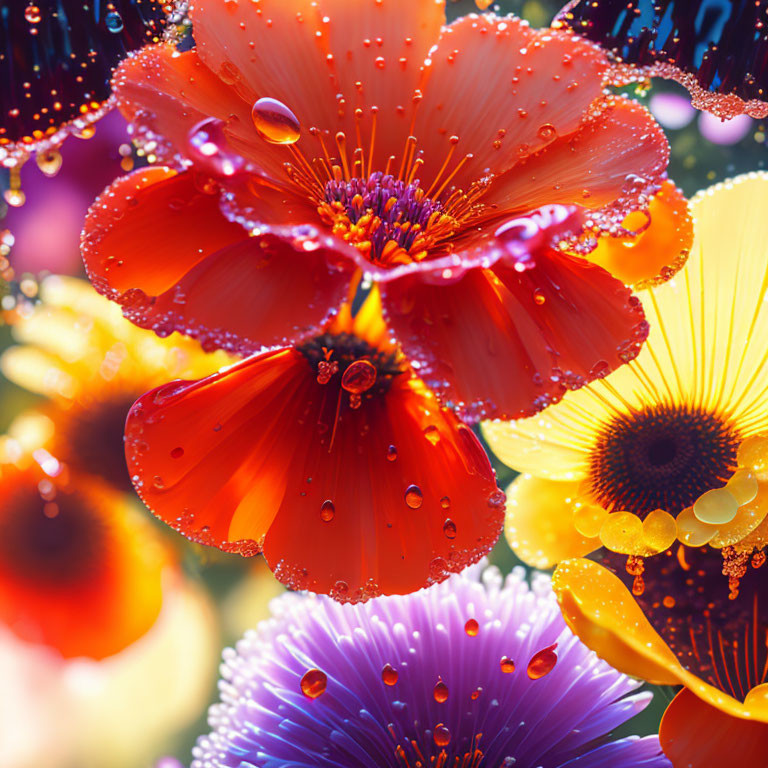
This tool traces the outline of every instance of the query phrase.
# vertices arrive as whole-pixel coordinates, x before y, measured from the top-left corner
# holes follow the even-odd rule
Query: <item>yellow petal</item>
[[[683,667],[662,638],[655,630],[630,592],[618,577],[597,563],[582,558],[563,561],[555,570],[552,585],[567,624],[586,645],[619,671],[655,684],[684,685],[699,697],[720,710],[734,716],[768,722],[768,685],[758,686],[748,693],[743,703],[700,679]]]
[[[507,488],[507,508],[505,528],[505,535],[510,546],[520,559],[535,568],[544,569],[550,568],[563,559],[587,554],[600,546],[599,539],[586,537],[580,534],[574,524],[573,506],[578,490],[578,483],[552,481],[521,475]]]

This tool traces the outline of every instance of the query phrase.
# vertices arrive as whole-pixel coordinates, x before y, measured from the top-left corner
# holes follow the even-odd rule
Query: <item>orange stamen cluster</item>
[[[442,253],[451,250],[450,238],[471,220],[477,217],[482,206],[477,203],[489,184],[486,179],[473,182],[466,191],[451,185],[458,172],[473,155],[467,154],[451,167],[459,137],[451,136],[448,153],[428,188],[421,187],[418,172],[424,164],[424,152],[418,149],[418,139],[411,134],[406,138],[401,156],[389,155],[383,169],[375,167],[374,154],[378,108],[372,107],[370,137],[366,148],[361,129],[363,109],[355,110],[355,147],[350,151],[346,134],[341,131],[335,134],[333,147],[329,150],[328,138],[317,127],[309,128],[309,134],[319,142],[319,153],[310,159],[294,143],[286,144],[294,159],[285,164],[286,173],[293,183],[318,206],[318,211],[334,234],[357,248],[374,263],[389,265],[419,261],[436,252]]]

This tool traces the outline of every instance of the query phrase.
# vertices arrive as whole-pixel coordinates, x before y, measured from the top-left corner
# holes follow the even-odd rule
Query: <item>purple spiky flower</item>
[[[608,733],[648,705],[650,693],[632,693],[640,685],[600,661],[565,626],[547,578],[538,574],[529,588],[523,570],[515,571],[504,581],[497,570],[474,567],[438,585],[407,596],[382,597],[360,605],[342,605],[323,597],[288,594],[273,602],[273,617],[245,636],[235,649],[225,650],[220,703],[213,706],[208,719],[214,732],[198,740],[192,768],[467,768],[671,768],[655,736],[609,740]]]

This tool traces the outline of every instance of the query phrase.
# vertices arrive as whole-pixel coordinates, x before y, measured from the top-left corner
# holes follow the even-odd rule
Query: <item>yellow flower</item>
[[[51,276],[43,281],[40,292],[41,302],[16,322],[12,333],[20,344],[7,350],[0,359],[1,372],[16,384],[50,399],[49,404],[33,414],[27,413],[10,428],[10,438],[0,448],[6,460],[14,460],[16,453],[25,450],[44,449],[77,471],[98,475],[120,490],[131,490],[123,453],[123,428],[128,409],[137,398],[146,391],[173,378],[195,379],[208,375],[234,359],[222,352],[205,354],[197,343],[178,334],[162,339],[150,331],[138,328],[123,317],[118,306],[98,295],[88,282],[71,277]]]
[[[768,540],[768,184],[768,173],[754,173],[708,189],[692,199],[695,239],[687,266],[672,280],[641,295],[652,331],[638,358],[605,379],[573,393],[538,416],[510,424],[486,423],[483,430],[493,449],[508,464],[524,473],[511,486],[506,536],[523,558],[540,567],[560,563],[552,580],[566,620],[583,641],[621,671],[661,684],[682,684],[711,705],[734,716],[768,722],[768,569],[764,549]],[[600,564],[580,557],[603,545]]]
[[[581,555],[601,545],[628,555],[647,556],[666,550],[676,538],[688,545],[736,546],[751,533],[750,544],[765,545],[766,531],[754,533],[768,512],[768,415],[768,300],[768,258],[765,251],[768,223],[763,207],[768,203],[768,175],[753,174],[699,193],[691,205],[696,225],[696,237],[688,265],[676,278],[641,294],[651,328],[648,341],[638,357],[608,377],[571,394],[539,415],[512,423],[488,422],[483,431],[495,453],[506,463],[523,473],[510,490],[513,501],[522,493],[527,503],[512,505],[507,530],[510,542],[523,558],[542,568],[568,555]],[[558,532],[556,553],[543,545],[532,554],[528,527],[545,514]],[[537,494],[545,502],[535,511]]]

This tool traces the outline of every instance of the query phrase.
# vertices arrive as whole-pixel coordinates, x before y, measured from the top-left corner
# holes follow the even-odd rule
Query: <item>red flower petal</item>
[[[100,659],[118,652],[144,634],[156,620],[162,604],[162,576],[169,562],[167,553],[130,514],[121,496],[80,477],[75,488],[68,486],[59,478],[49,477],[36,468],[21,470],[4,464],[0,492],[0,620],[23,640],[52,646],[65,657],[85,656]]]
[[[417,112],[413,134],[429,148],[420,177],[431,182],[450,147],[449,137],[458,135],[457,158],[468,152],[471,156],[454,179],[456,186],[464,188],[490,172],[500,173],[515,165],[520,159],[577,130],[590,106],[601,94],[608,60],[596,45],[553,30],[532,31],[524,21],[511,17],[503,18],[469,15],[444,28],[435,51],[430,53],[429,77]]]
[[[683,689],[677,694],[664,713],[659,730],[659,739],[664,752],[676,768],[719,768],[734,763],[734,757],[741,768],[759,768],[764,765],[768,747],[768,723],[734,717],[716,708],[698,697],[688,689]]]
[[[643,106],[622,97],[617,97],[612,105],[574,135],[558,139],[542,151],[495,180],[486,199],[502,210],[526,211],[548,204],[578,204],[591,209],[607,208],[612,220],[619,224],[629,211],[646,206],[638,198],[651,192],[660,184],[668,162],[669,148],[663,132]]]
[[[138,171],[115,182],[90,209],[84,228],[83,252],[87,270],[96,290],[121,304],[127,317],[138,325],[154,329],[161,336],[177,330],[201,340],[205,345],[248,354],[264,346],[295,340],[313,332],[333,313],[344,297],[350,280],[349,270],[327,266],[330,258],[336,263],[337,255],[311,241],[302,241],[294,229],[295,238],[288,239],[290,232],[249,237],[243,228],[226,220],[219,211],[218,197],[198,191],[191,175],[157,167]],[[263,204],[273,206],[273,224],[287,223],[292,217],[292,200],[280,207],[267,195]],[[300,219],[304,209],[294,215]]]
[[[410,360],[417,363],[420,377],[447,402],[456,407],[465,419],[525,417],[560,399],[565,392],[603,376],[636,355],[648,331],[641,305],[625,286],[600,267],[558,251],[534,236],[530,242],[529,261],[501,257],[486,269],[476,268],[441,279],[441,273],[424,271],[381,284],[386,318]],[[504,244],[500,238],[489,238],[488,253],[497,252],[501,247],[519,247],[523,239]]]
[[[196,1],[192,14],[195,25],[195,36],[201,59],[226,82],[231,82],[249,105],[262,96],[283,101],[297,116],[305,132],[310,126],[333,134],[342,129],[351,143],[355,134],[354,108],[364,109],[363,135],[370,136],[370,109],[376,107],[387,121],[387,130],[378,130],[375,152],[378,167],[383,167],[389,154],[402,152],[409,131],[412,95],[422,79],[421,64],[438,36],[444,17],[443,3],[390,0],[385,4],[370,0],[350,3],[346,0],[325,0],[311,5],[304,0],[262,0],[257,7],[249,3],[222,4],[216,0]],[[303,139],[311,143],[310,157],[321,154],[320,145],[310,138]]]
[[[244,554],[255,554],[261,547],[277,576],[291,587],[329,593],[342,600],[359,600],[381,593],[407,593],[461,569],[487,552],[498,537],[503,519],[503,495],[498,491],[490,464],[472,432],[438,404],[421,382],[404,373],[395,376],[388,389],[363,400],[360,408],[352,409],[336,378],[323,386],[307,359],[297,350],[284,349],[257,356],[199,382],[175,382],[145,395],[136,403],[127,422],[127,459],[143,500],[157,515],[190,538]]]

